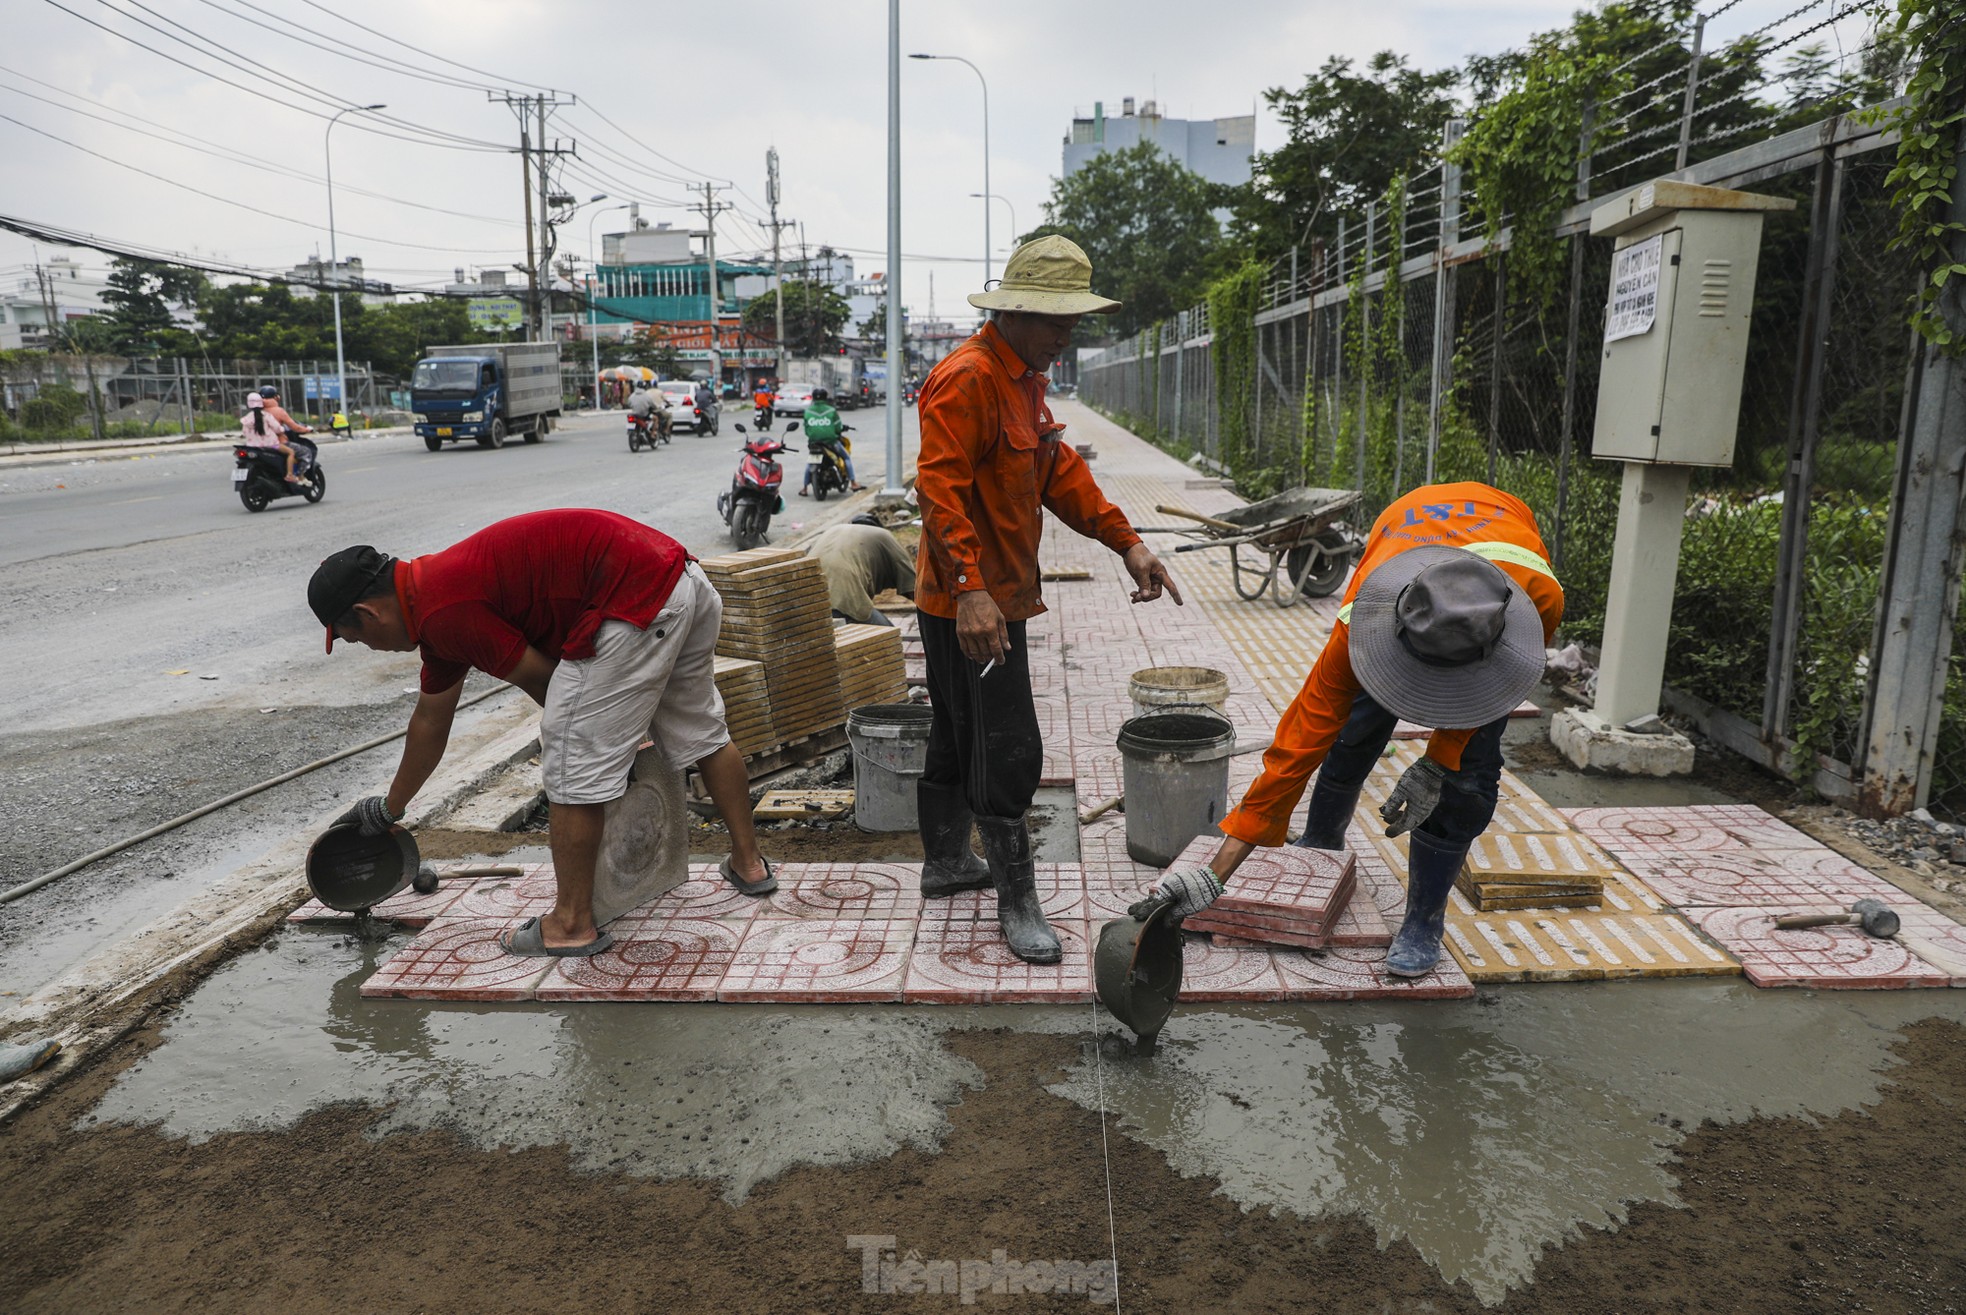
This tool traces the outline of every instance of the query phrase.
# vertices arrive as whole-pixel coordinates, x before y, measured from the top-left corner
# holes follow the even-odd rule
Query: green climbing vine
[[[1895,15],[1879,25],[1881,37],[1888,22],[1890,34],[1916,52],[1917,62],[1902,104],[1876,116],[1900,134],[1896,161],[1887,178],[1898,214],[1898,230],[1888,245],[1911,253],[1923,275],[1911,316],[1912,327],[1933,345],[1950,354],[1966,354],[1966,332],[1948,322],[1939,302],[1954,279],[1966,284],[1966,264],[1960,258],[1966,225],[1951,218],[1952,192],[1958,184],[1958,160],[1966,119],[1966,21],[1954,0],[1897,0]]]
[[[1255,320],[1265,272],[1262,262],[1251,260],[1210,285],[1206,295],[1212,339],[1211,352],[1217,401],[1220,444],[1219,458],[1234,479],[1245,477],[1251,454],[1251,407],[1255,377]]]
[[[1511,294],[1544,311],[1555,307],[1565,291],[1564,241],[1554,233],[1557,219],[1574,194],[1580,147],[1592,153],[1602,144],[1602,134],[1593,130],[1591,142],[1584,142],[1589,105],[1610,102],[1625,90],[1630,78],[1612,73],[1616,62],[1611,54],[1585,54],[1549,33],[1537,38],[1526,56],[1515,85],[1477,118],[1446,158],[1462,167],[1469,190],[1468,207],[1481,218],[1491,243],[1509,225]]]

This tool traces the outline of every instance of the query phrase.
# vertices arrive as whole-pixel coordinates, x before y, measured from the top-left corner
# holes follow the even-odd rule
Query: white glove
[[[361,834],[368,836],[383,835],[400,819],[400,815],[391,817],[384,796],[369,796],[360,800],[346,812],[336,819],[336,824],[354,823],[359,826]]]
[[[1211,905],[1224,891],[1223,883],[1207,865],[1176,871],[1170,871],[1164,874],[1158,885],[1158,893],[1173,900],[1168,912],[1173,917],[1184,918],[1197,913]]]
[[[1404,773],[1379,811],[1382,820],[1388,824],[1385,833],[1389,838],[1412,830],[1425,821],[1439,804],[1447,770],[1432,758],[1423,757]]]

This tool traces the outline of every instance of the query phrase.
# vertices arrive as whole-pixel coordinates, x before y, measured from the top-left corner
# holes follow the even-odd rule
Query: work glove
[[[391,815],[383,796],[371,796],[363,798],[334,821],[336,825],[351,823],[359,825],[361,834],[368,836],[382,835],[401,819],[401,815]]]
[[[1223,883],[1208,866],[1203,865],[1177,871],[1169,871],[1163,875],[1157,888],[1158,894],[1174,901],[1168,911],[1172,917],[1184,918],[1200,912],[1214,902],[1224,891]]]
[[[1426,820],[1439,804],[1447,771],[1441,764],[1428,757],[1423,757],[1403,774],[1379,811],[1382,820],[1388,824],[1385,833],[1389,837],[1401,835],[1414,829]]]

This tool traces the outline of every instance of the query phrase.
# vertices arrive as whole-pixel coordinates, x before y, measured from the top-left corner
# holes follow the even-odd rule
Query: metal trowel
[[[1178,920],[1170,914],[1175,897],[1157,893],[1130,906],[1126,917],[1108,921],[1101,927],[1094,952],[1095,985],[1099,1001],[1137,1036],[1139,1054],[1151,1054],[1159,1031],[1171,1014],[1182,984],[1183,949]]]

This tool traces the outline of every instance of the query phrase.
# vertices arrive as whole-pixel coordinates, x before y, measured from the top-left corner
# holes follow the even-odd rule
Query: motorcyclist
[[[248,409],[242,419],[242,442],[249,447],[277,450],[285,459],[285,482],[298,487],[304,483],[295,473],[296,450],[287,442],[279,424],[267,418],[267,408],[263,397],[257,393],[249,393],[246,400]]]
[[[296,421],[280,404],[278,387],[270,385],[260,387],[259,394],[263,400],[263,408],[268,419],[278,424],[285,435],[304,434],[312,432],[310,427]]]
[[[775,400],[775,393],[768,381],[761,378],[755,386],[752,399],[756,414],[756,420],[759,425],[768,427],[772,417]]]
[[[645,380],[637,383],[629,403],[629,414],[650,432],[652,438],[668,436],[670,425],[670,404],[666,396],[658,389],[653,388]]]
[[[807,438],[809,451],[825,448],[836,454],[843,463],[850,489],[861,492],[865,486],[857,482],[850,454],[843,439],[845,429],[837,409],[831,402],[829,389],[821,387],[813,389],[810,401],[803,415],[803,424]],[[800,496],[808,496],[818,461],[807,462]]]

